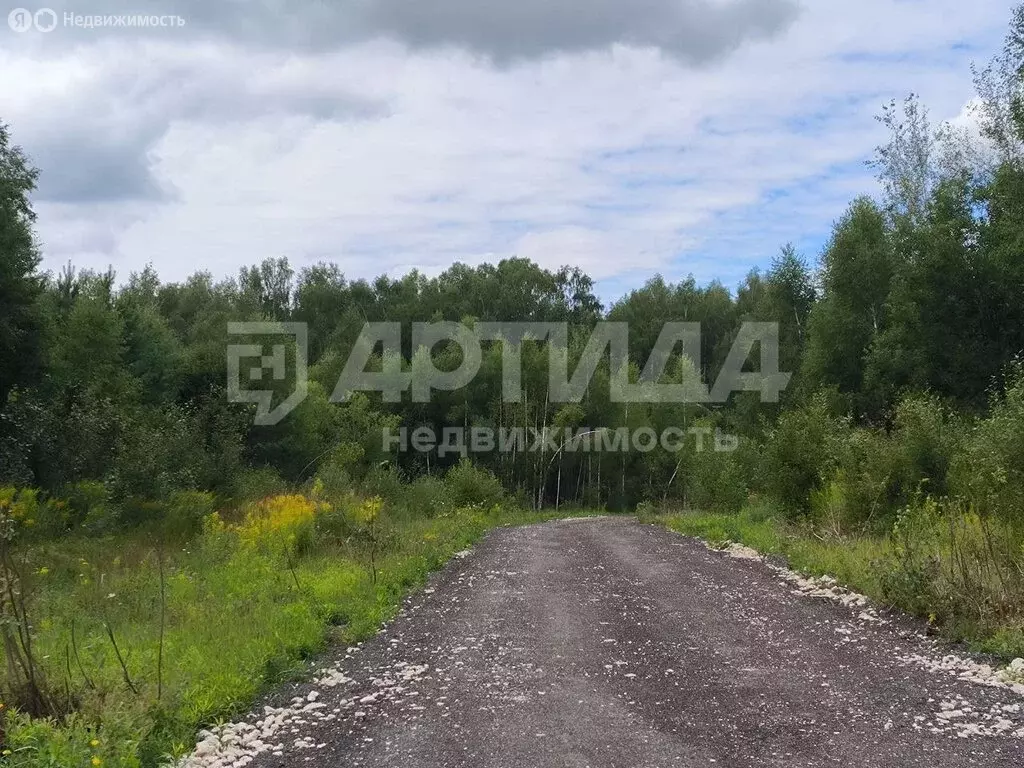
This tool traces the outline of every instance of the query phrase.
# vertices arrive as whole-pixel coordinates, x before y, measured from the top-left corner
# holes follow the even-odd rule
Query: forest
[[[736,287],[655,277],[606,306],[586,273],[570,265],[553,272],[519,257],[474,267],[456,264],[436,277],[349,279],[337,263],[294,269],[286,258],[267,259],[225,280],[200,271],[181,283],[162,282],[155,267],[125,276],[74,268],[43,273],[31,200],[40,173],[16,143],[16,127],[0,126],[0,622],[5,658],[1,765],[153,765],[179,757],[196,728],[248,705],[265,684],[286,677],[330,639],[358,640],[393,610],[405,590],[492,525],[588,510],[635,513],[717,541],[734,540],[777,551],[924,618],[939,632],[1000,656],[1024,655],[1024,62],[1024,12],[1015,13],[1004,51],[977,72],[971,129],[931,123],[926,105],[913,96],[886,106],[879,117],[890,136],[870,161],[880,182],[878,195],[856,198],[837,220],[824,251],[807,257],[789,246]],[[338,403],[332,394],[347,357],[367,322],[568,322],[572,330],[564,356],[577,361],[596,322],[628,323],[631,377],[637,377],[667,320],[702,324],[699,367],[677,354],[668,368],[713,383],[745,321],[779,323],[780,370],[794,375],[777,404],[741,391],[724,403],[619,403],[609,398],[609,361],[604,359],[580,403],[550,402],[547,343],[523,347],[521,402],[503,402],[501,344],[485,344],[480,372],[467,386],[420,401],[389,402],[371,391]],[[682,425],[736,437],[735,451],[716,451],[687,440],[681,451],[398,451],[381,436],[400,428],[662,429]],[[308,328],[309,395],[294,412],[273,427],[254,424],[255,405],[229,402],[225,360],[229,321],[303,322]],[[224,655],[203,657],[213,616],[225,610],[244,618],[219,641]],[[439,369],[458,365],[459,350],[442,344],[431,352]]]

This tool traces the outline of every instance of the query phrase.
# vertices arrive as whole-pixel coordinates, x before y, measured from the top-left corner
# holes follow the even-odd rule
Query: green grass
[[[747,506],[740,514],[734,515],[693,512],[650,516],[647,521],[665,526],[679,533],[702,539],[714,546],[730,541],[741,543],[762,553],[780,555],[786,558],[791,569],[808,575],[833,577],[846,587],[866,595],[879,603],[902,609],[926,619],[935,619],[944,609],[930,592],[913,593],[891,588],[898,569],[898,559],[891,539],[887,537],[853,536],[819,536],[812,528],[789,523],[760,508]],[[946,616],[936,627],[948,640],[964,643],[973,650],[1008,659],[1024,656],[1024,628],[1015,617],[983,622],[971,620],[960,614]]]
[[[161,599],[160,558],[155,540],[143,534],[70,538],[23,548],[16,553],[25,573],[35,652],[56,699],[71,693],[75,712],[60,721],[32,720],[7,708],[3,724],[3,767],[92,768],[94,759],[111,768],[150,766],[191,749],[197,728],[245,713],[259,695],[275,684],[309,671],[308,661],[332,642],[349,644],[371,636],[397,609],[404,595],[424,582],[428,575],[495,526],[523,524],[587,512],[532,513],[501,507],[464,507],[426,518],[392,511],[382,518],[375,584],[365,541],[352,535],[318,536],[301,557],[291,560],[239,544],[237,534],[212,526],[190,543],[163,550],[166,597],[162,671],[157,690]],[[645,519],[714,543],[737,541],[765,553],[785,556],[793,569],[810,574],[834,576],[844,584],[879,601],[902,605],[882,588],[894,560],[890,538],[816,536],[814,530],[780,521],[767,509],[748,507],[740,515],[680,514],[650,516]],[[984,627],[953,621],[945,629],[949,636],[1002,656],[1024,656],[1024,631],[1010,623]],[[109,626],[125,659],[134,694],[129,688],[106,630]]]
[[[784,556],[795,571],[817,576],[830,575],[849,587],[880,601],[885,600],[879,579],[878,563],[889,554],[889,545],[886,539],[855,537],[820,539],[810,533],[788,525],[772,517],[759,517],[746,510],[738,515],[706,514],[682,514],[659,516],[655,521],[683,534],[703,539],[714,545],[732,541],[744,544],[764,554],[774,554]]]
[[[374,584],[366,546],[351,539],[320,543],[293,562],[241,545],[230,530],[209,529],[188,545],[163,553],[166,595],[162,671],[158,678],[161,599],[160,557],[153,541],[142,535],[68,539],[33,547],[19,553],[28,575],[34,650],[55,698],[63,702],[70,691],[76,711],[62,720],[32,720],[8,709],[4,724],[4,753],[0,766],[90,768],[98,763],[113,768],[150,766],[190,750],[197,728],[241,714],[270,686],[308,670],[306,662],[332,642],[353,643],[369,636],[396,611],[404,595],[422,584],[430,573],[495,526],[523,524],[573,514],[568,512],[536,514],[496,507],[492,509],[464,508],[433,518],[382,519],[383,549],[377,557],[377,578]],[[126,662],[130,688],[105,628],[110,627]]]

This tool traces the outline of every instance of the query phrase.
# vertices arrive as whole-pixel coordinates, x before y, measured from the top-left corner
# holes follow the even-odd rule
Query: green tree
[[[822,387],[832,387],[856,401],[862,388],[865,354],[885,327],[887,302],[895,268],[895,259],[884,214],[872,200],[861,198],[854,202],[846,214],[837,224],[822,258],[821,268],[822,298],[810,313],[807,336],[807,350],[802,365],[801,377],[804,390],[809,392]]]
[[[0,409],[13,388],[31,381],[40,368],[41,320],[37,311],[37,303],[41,286],[36,271],[40,259],[34,236],[35,215],[29,198],[36,186],[39,171],[33,167],[21,148],[12,144],[8,127],[0,122]]]

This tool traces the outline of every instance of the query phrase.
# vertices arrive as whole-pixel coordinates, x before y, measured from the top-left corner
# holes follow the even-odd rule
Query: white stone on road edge
[[[960,695],[943,699],[933,717],[916,716],[914,728],[938,734],[948,734],[961,738],[976,736],[998,736],[1024,738],[1024,728],[1017,725],[1006,715],[1020,715],[1024,707],[1019,703],[993,705],[986,709],[975,708]],[[815,598],[825,598],[850,608],[862,608],[855,618],[864,623],[886,624],[868,597],[845,588],[830,576],[807,576],[772,563],[756,550],[729,540],[723,547],[702,542],[709,549],[736,559],[761,562],[793,587],[796,593]],[[1024,698],[1024,659],[1018,658],[1001,670],[954,654],[947,654],[940,658],[923,654],[911,654],[896,658],[902,663],[920,667],[933,674],[948,675],[975,684],[1009,690]],[[839,626],[837,633],[850,636],[851,628]]]
[[[409,685],[422,678],[428,672],[428,666],[399,662],[390,672],[372,680],[373,693],[342,699],[333,709],[318,701],[320,694],[316,689],[306,695],[293,698],[288,706],[280,708],[265,706],[262,717],[252,721],[226,724],[200,732],[198,745],[192,754],[171,764],[175,768],[244,768],[260,754],[269,753],[282,756],[286,749],[303,750],[322,749],[328,745],[298,734],[303,726],[316,722],[331,722],[346,714],[357,718],[365,716],[364,708],[401,696]],[[355,683],[336,666],[318,671],[314,683],[325,688],[335,688]],[[349,648],[350,655],[359,649]]]
[[[280,708],[264,706],[262,719],[251,715],[251,722],[230,723],[200,731],[196,748],[191,754],[166,764],[166,768],[245,768],[259,755],[266,753],[282,756],[287,748],[299,750],[322,749],[328,745],[299,735],[299,729],[313,722],[332,722],[344,716],[360,719],[366,716],[368,707],[408,694],[407,686],[423,678],[429,670],[428,666],[398,662],[392,670],[371,681],[374,691],[369,694],[344,698],[333,709],[319,702],[320,693],[314,689],[304,697],[293,697],[289,706]],[[334,667],[320,669],[311,682],[321,687],[330,689],[357,683],[342,672],[339,661]],[[463,560],[472,554],[472,549],[455,552],[453,558]],[[346,659],[359,652],[361,644],[347,649]],[[428,588],[423,591],[428,594],[435,590]]]

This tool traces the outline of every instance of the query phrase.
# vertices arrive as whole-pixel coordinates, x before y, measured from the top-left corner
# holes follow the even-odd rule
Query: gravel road
[[[210,736],[189,765],[442,768],[740,766],[1016,766],[1024,766],[1024,686],[992,683],[990,670],[941,649],[914,621],[865,606],[858,597],[804,582],[738,548],[731,556],[665,530],[620,517],[565,521],[494,531],[474,550],[457,559],[408,601],[401,615],[371,641],[318,662],[317,681],[281,690],[250,720]]]

